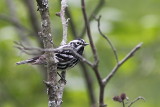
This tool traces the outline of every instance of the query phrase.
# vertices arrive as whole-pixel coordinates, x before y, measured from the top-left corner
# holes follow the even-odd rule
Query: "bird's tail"
[[[39,59],[39,57],[36,57],[22,61],[16,63],[16,65],[18,65],[30,63],[34,63],[38,60],[36,59]]]

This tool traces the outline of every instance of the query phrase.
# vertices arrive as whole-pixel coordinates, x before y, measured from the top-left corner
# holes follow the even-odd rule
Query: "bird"
[[[70,41],[68,44],[62,45],[55,49],[59,50],[54,52],[56,61],[57,61],[57,70],[59,70],[63,71],[73,67],[80,61],[80,58],[72,52],[74,51],[78,53],[80,55],[82,55],[84,50],[84,47],[90,44],[86,43],[83,39],[77,39]],[[46,65],[47,63],[46,58],[46,54],[41,54],[43,55],[38,56],[22,61],[16,63],[17,65],[26,64],[30,64],[28,63],[35,65]]]

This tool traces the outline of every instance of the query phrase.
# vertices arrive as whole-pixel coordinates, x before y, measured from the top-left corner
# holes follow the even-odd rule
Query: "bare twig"
[[[89,17],[88,22],[89,20],[89,24],[99,12],[102,8],[105,3],[105,0],[99,0],[99,1],[95,7],[93,11]],[[83,38],[86,31],[86,26],[84,26],[82,31],[79,37],[82,38]]]
[[[103,34],[100,28],[100,22],[101,16],[98,16],[100,17],[96,19],[98,23],[98,28],[99,32],[104,39],[106,39],[110,46],[114,54],[117,64],[118,64],[119,61],[118,56],[116,50],[111,41],[107,36]]]
[[[35,47],[28,47],[24,46],[21,42],[18,42],[14,41],[15,45],[14,47],[19,49],[19,50],[32,51],[36,51],[40,52],[44,50],[44,49],[39,48]]]
[[[89,96],[91,98],[89,98],[91,101],[91,105],[93,105],[93,107],[94,107],[94,106],[96,103],[95,96],[93,90],[92,86],[93,88],[93,83],[90,76],[88,70],[87,72],[87,68],[84,63],[80,63],[80,65],[82,69],[86,82],[87,86],[86,84],[88,90]],[[72,34],[74,38],[77,38],[78,36],[76,31],[76,27],[73,20],[71,12],[69,9],[69,7],[67,7],[66,10],[66,16],[70,18],[72,20],[69,21],[69,25],[71,26],[69,26],[71,29]],[[60,13],[57,13],[58,16],[60,16]],[[89,65],[92,66],[92,64]]]
[[[88,21],[86,12],[85,8],[85,4],[84,0],[81,0],[81,5],[84,19],[87,30],[87,33],[91,47],[93,55],[94,55],[94,66],[95,64],[94,68],[96,69],[95,72],[96,75],[98,80],[99,84],[101,84],[101,77],[99,73],[97,68],[99,60],[98,62],[98,59],[97,52],[95,47],[93,41],[90,30],[90,27]]]
[[[66,9],[68,5],[67,4],[67,0],[62,0],[61,3],[61,8],[60,15],[62,23],[63,29],[63,38],[61,44],[62,45],[66,44],[67,40],[67,35],[68,25],[69,17],[67,20],[65,17],[65,9]]]
[[[145,102],[145,99],[141,96],[138,97],[127,106],[130,107],[135,103],[140,100],[144,100]]]
[[[85,7],[85,3],[84,0],[81,0],[81,5],[84,19],[87,32],[87,36],[88,36],[92,51],[94,58],[94,66],[91,68],[93,69],[95,74],[98,81],[98,83],[100,87],[99,102],[99,106],[101,107],[105,107],[106,105],[104,103],[104,87],[105,87],[102,81],[102,79],[99,71],[98,68],[99,59],[98,58],[96,49],[93,42],[92,35],[91,36],[89,21],[88,21]]]
[[[107,77],[103,79],[104,84],[107,84],[109,81],[117,71],[122,64],[132,57],[135,53],[136,52],[141,48],[142,44],[143,43],[139,43],[136,47],[131,50],[121,61],[120,60],[118,64],[116,64],[116,65],[113,69],[107,76]]]
[[[65,45],[67,42],[67,37],[68,23],[69,17],[67,20],[65,17],[65,9],[66,9],[68,5],[67,4],[67,0],[61,0],[61,5],[60,16],[63,28],[63,37],[61,43],[61,45]],[[61,74],[63,78],[64,79],[60,79],[58,83],[59,83],[60,90],[59,88],[59,90],[61,101],[62,102],[63,93],[66,82],[65,78],[66,76],[66,71],[62,71]]]
[[[81,0],[81,3],[83,15],[85,23],[85,24],[87,31],[88,38],[91,46],[92,52],[93,53],[95,62],[98,63],[98,58],[96,49],[94,44],[93,41],[91,34],[90,27],[87,17],[85,6],[85,4],[84,0]]]
[[[20,49],[18,50],[22,50],[20,51],[28,55],[36,55],[36,56],[41,54],[35,52],[31,52],[31,53],[27,51],[20,47],[16,47],[15,45],[15,48]]]
[[[119,62],[118,56],[116,50],[112,44],[112,43],[108,37],[103,34],[100,28],[100,20],[101,16],[100,15],[98,19],[96,19],[98,23],[98,28],[99,32],[101,35],[101,36],[105,38],[111,47],[111,49],[112,49],[117,63],[115,67],[113,69],[108,75],[107,77],[102,80],[102,83],[104,84],[100,85],[100,98],[101,100],[99,101],[103,101],[104,100],[104,89],[107,84],[109,81],[117,71],[120,66],[130,58],[131,58],[136,51],[141,47],[142,43],[138,44],[133,50],[130,50],[132,51],[127,54],[129,55],[126,55],[126,57],[120,61]],[[123,106],[125,106],[124,103],[123,101]],[[102,103],[102,107],[103,107],[103,102]]]
[[[84,83],[86,83],[86,87],[88,92],[89,99],[91,104],[91,107],[97,107],[97,102],[95,96],[94,90],[93,86],[94,88],[94,83],[92,79],[92,76],[90,76],[90,72],[89,74],[88,69],[84,63],[80,63],[80,66],[82,70],[82,72],[84,76],[84,78],[86,82]],[[78,38],[78,37],[75,24],[70,10],[69,11],[69,6],[66,10],[66,14],[68,18],[69,17],[71,20],[69,22],[69,26],[71,30],[72,35],[74,38]]]
[[[89,74],[88,69],[84,63],[80,63],[80,67],[82,70],[83,75],[86,82],[85,82],[88,93],[88,96],[90,101],[91,107],[97,107],[97,104],[94,91],[94,83],[91,76],[90,77],[90,72]],[[72,16],[70,9],[69,11],[69,6],[66,10],[66,14],[68,18],[69,17],[71,20],[69,22],[69,26],[71,30],[72,35],[75,39],[76,38],[78,37],[75,24],[73,19]]]
[[[70,50],[77,56],[84,62],[90,66],[93,67],[94,65],[89,61],[82,56],[73,50],[71,48]]]

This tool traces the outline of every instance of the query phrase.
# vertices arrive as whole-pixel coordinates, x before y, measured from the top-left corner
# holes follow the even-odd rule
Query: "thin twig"
[[[87,17],[85,6],[85,4],[84,0],[81,0],[81,5],[84,19],[87,30],[87,34],[89,39],[90,44],[94,58],[94,66],[96,67],[92,67],[96,69],[95,71],[94,69],[97,79],[98,79],[98,83],[101,84],[102,83],[100,74],[99,73],[97,68],[98,66],[98,62],[99,62],[96,49],[94,44],[93,41],[91,34],[89,23]]]
[[[60,16],[62,24],[63,30],[63,37],[61,43],[61,45],[65,45],[67,42],[67,37],[68,25],[69,17],[67,20],[65,17],[65,9],[69,6],[67,4],[67,0],[61,0],[61,5]],[[62,101],[62,100],[64,89],[66,82],[65,78],[66,76],[66,71],[62,71],[61,74],[63,78],[64,79],[61,79],[58,81],[59,85],[59,91],[60,95],[59,93],[60,96],[59,96],[61,99],[61,103]]]
[[[83,15],[86,27],[87,31],[88,38],[91,46],[92,52],[93,53],[95,62],[98,62],[98,58],[97,53],[95,46],[93,42],[93,39],[91,34],[90,27],[87,17],[86,11],[85,4],[84,0],[81,0],[81,3]]]
[[[91,107],[97,107],[97,102],[95,96],[94,90],[93,86],[94,88],[94,83],[91,76],[90,77],[90,72],[89,74],[88,69],[84,63],[82,63],[84,62],[80,63],[80,66],[82,70],[82,72],[84,76],[84,78],[86,82],[84,83],[86,83],[86,87],[88,92],[89,100],[90,98]],[[67,17],[68,17],[72,20],[69,21],[69,25],[72,35],[74,38],[78,38],[78,37],[75,24],[70,10],[69,11],[69,6],[66,10],[66,13]]]
[[[145,102],[145,98],[144,98],[141,96],[138,97],[127,106],[130,107],[135,103],[140,100],[144,100]]]
[[[107,36],[103,34],[100,28],[100,22],[101,16],[98,16],[100,17],[96,19],[98,23],[98,30],[101,35],[104,39],[106,39],[110,46],[114,54],[117,64],[118,64],[119,61],[118,56],[116,50],[116,49],[113,45],[111,41]]]
[[[89,24],[99,12],[102,8],[105,3],[105,0],[99,0],[99,1],[95,7],[93,11],[89,17],[88,22],[89,20]],[[79,37],[82,38],[83,38],[86,31],[86,26],[84,26],[82,31]]]
[[[65,45],[67,42],[67,35],[68,25],[69,17],[67,20],[65,17],[65,9],[66,9],[68,5],[67,4],[67,0],[62,0],[61,3],[61,8],[60,15],[63,28],[63,38],[61,44],[61,45]]]
[[[136,52],[140,49],[143,43],[139,43],[136,47],[135,45],[135,48],[132,49],[121,61],[120,60],[118,64],[116,64],[116,65],[113,69],[107,76],[107,77],[103,79],[103,83],[106,84],[109,82],[109,81],[117,71],[124,62],[125,62],[132,57],[135,53]]]
[[[105,107],[106,105],[104,103],[104,85],[102,81],[102,79],[100,73],[98,69],[99,59],[98,58],[96,49],[94,44],[93,41],[90,29],[89,21],[88,21],[85,7],[85,3],[84,0],[81,0],[81,3],[82,11],[84,19],[87,32],[87,34],[91,47],[94,59],[94,64],[92,68],[93,69],[95,74],[98,81],[98,83],[100,87],[99,102],[99,106],[101,107]]]
[[[26,51],[37,51],[37,53],[40,53],[44,51],[44,49],[32,47],[28,47],[24,46],[21,42],[18,42],[14,41],[15,46],[13,47],[17,48],[22,51],[26,53],[29,53]]]

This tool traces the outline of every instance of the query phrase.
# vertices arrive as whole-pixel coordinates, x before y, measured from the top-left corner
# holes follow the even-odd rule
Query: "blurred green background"
[[[139,96],[143,96],[147,101],[139,101],[132,107],[160,107],[160,101],[159,103],[160,96],[159,92],[160,88],[160,65],[159,67],[160,59],[160,50],[159,46],[160,40],[160,0],[106,0],[106,4],[102,8],[98,15],[102,15],[101,22],[101,30],[109,37],[116,48],[120,60],[135,46],[139,43],[143,42],[142,48],[137,52],[135,56],[126,62],[112,79],[105,89],[105,102],[110,107],[121,107],[122,105],[112,100],[113,96],[118,95],[124,91],[131,100]],[[25,65],[17,66],[14,64],[18,61],[32,57],[21,52],[14,47],[13,41],[20,41],[28,46],[36,47],[38,46],[37,39],[31,34],[27,33],[20,28],[17,29],[7,18],[3,18],[3,16],[10,18],[16,17],[22,26],[30,30],[33,30],[26,5],[24,0],[14,0],[12,4],[13,8],[10,8],[10,0],[0,0],[0,107],[47,107],[47,98],[45,86],[43,83],[45,73],[41,71],[39,66]],[[67,86],[66,84],[63,100],[63,107],[89,107],[89,101],[84,79],[80,66],[79,65],[71,69],[67,74]],[[107,42],[99,35],[97,28],[97,23],[94,19],[91,23],[91,29],[93,37],[98,53],[100,59],[100,63],[99,67],[101,75],[104,77],[111,71],[115,64],[115,59],[111,49]],[[59,11],[60,7],[59,0],[49,0],[50,11],[52,26],[52,32],[54,41],[57,46],[59,45],[62,37],[62,25],[59,17],[55,16],[55,13]],[[75,26],[77,34],[80,35],[84,24],[80,4],[80,0],[68,0],[69,7]],[[99,1],[97,0],[86,0],[87,12],[89,16]],[[93,78],[94,86],[94,90],[98,99],[99,88],[93,71],[90,68],[88,71]],[[87,59],[92,60],[92,56],[90,48],[88,45],[84,53]],[[36,0],[34,0],[35,11],[38,18],[37,20],[40,22],[39,12],[36,11]],[[69,28],[68,35],[68,39],[71,40],[74,38]],[[85,35],[84,39],[88,42],[86,35]]]

